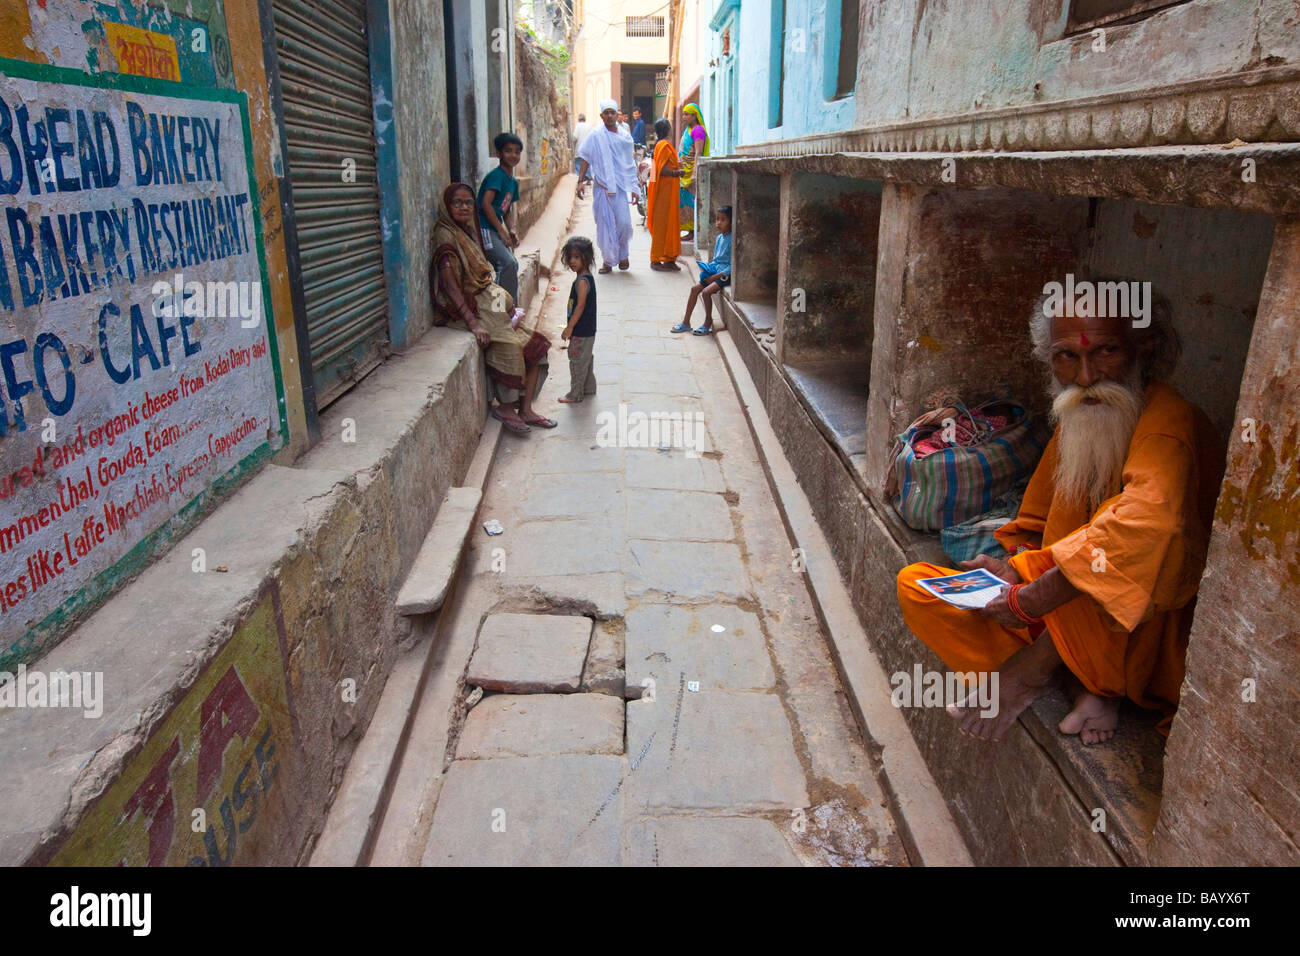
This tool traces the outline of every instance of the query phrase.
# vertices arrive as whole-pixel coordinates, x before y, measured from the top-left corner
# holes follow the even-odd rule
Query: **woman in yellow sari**
[[[671,126],[666,119],[659,119],[655,124],[656,141],[651,175],[647,190],[647,214],[646,221],[652,237],[650,256],[652,269],[659,271],[680,271],[675,259],[681,254],[679,178],[683,176],[671,138]]]
[[[697,159],[709,155],[709,139],[700,108],[695,103],[688,103],[682,109],[687,127],[684,132],[679,151],[682,171],[681,176],[681,226],[688,231],[682,238],[686,240],[693,240],[695,208],[694,171]]]
[[[474,190],[466,183],[453,183],[444,190],[434,231],[429,280],[434,309],[434,323],[471,331],[484,352],[489,375],[493,382],[499,403],[491,412],[508,429],[517,433],[530,432],[530,427],[555,428],[557,423],[534,412],[532,404],[544,383],[550,340],[521,320],[516,328],[510,317],[516,306],[512,297],[494,282],[495,270],[483,251],[476,218]]]

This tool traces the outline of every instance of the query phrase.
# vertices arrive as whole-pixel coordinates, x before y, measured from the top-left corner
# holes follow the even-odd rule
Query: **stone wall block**
[[[1168,97],[1156,102],[1151,108],[1151,130],[1154,143],[1159,144],[1181,141],[1185,135],[1184,128],[1187,110],[1185,101],[1178,97]]]
[[[1004,124],[1006,148],[1013,151],[1023,150],[1027,144],[1024,118],[1019,116],[1008,117]]]
[[[1220,93],[1206,93],[1193,96],[1189,99],[1187,107],[1187,123],[1191,137],[1195,142],[1204,143],[1217,142],[1222,138],[1227,114],[1227,95]]]
[[[1087,148],[1092,145],[1092,117],[1087,109],[1079,109],[1068,113],[1066,117],[1066,125],[1069,144],[1072,148],[1080,149]]]
[[[1276,117],[1278,122],[1288,136],[1300,138],[1300,89],[1292,87],[1287,90],[1285,95],[1278,95],[1276,102]]]
[[[1043,117],[1044,137],[1045,148],[1065,148],[1071,145],[1067,140],[1067,127],[1065,115],[1059,112],[1050,112]]]
[[[1228,133],[1230,137],[1249,142],[1264,140],[1274,114],[1273,94],[1269,90],[1235,92],[1231,98],[1228,111]]]
[[[1129,103],[1121,107],[1119,111],[1119,135],[1125,146],[1139,146],[1148,140],[1151,126],[1151,115],[1147,103]]]
[[[1025,118],[1024,129],[1024,136],[1026,144],[1032,149],[1042,149],[1046,145],[1045,126],[1042,115],[1032,115]]]
[[[1121,145],[1120,134],[1120,119],[1118,109],[1101,107],[1091,111],[1091,127],[1093,140],[1098,147],[1113,147]]]

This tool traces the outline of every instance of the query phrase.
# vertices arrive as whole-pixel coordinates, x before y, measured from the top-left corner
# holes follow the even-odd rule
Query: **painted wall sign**
[[[180,67],[176,44],[172,37],[122,24],[109,22],[104,24],[107,39],[116,57],[116,61],[120,72],[175,81],[180,80]]]
[[[267,323],[269,300],[245,95],[127,75],[94,76],[72,70],[0,59],[0,484],[0,669],[34,658],[76,616],[149,560],[194,514],[212,488],[230,481],[288,440],[274,335]]]
[[[247,618],[182,699],[49,861],[52,865],[109,866],[177,865],[220,866],[237,862],[260,862],[284,825],[285,808],[293,806],[292,787],[285,782],[296,769],[295,731],[284,671],[284,632],[275,591],[267,588]]]

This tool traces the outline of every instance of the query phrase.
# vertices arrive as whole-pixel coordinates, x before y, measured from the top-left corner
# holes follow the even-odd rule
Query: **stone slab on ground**
[[[557,756],[455,761],[444,777],[422,866],[541,866],[574,865],[616,866],[621,862],[622,792],[619,786],[627,763],[620,756],[567,754]]]
[[[639,695],[646,679],[653,679],[660,693],[675,688],[679,675],[685,673],[687,681],[699,681],[702,691],[767,689],[775,686],[776,681],[765,639],[757,616],[732,605],[675,606],[655,604],[635,607],[626,615],[626,681],[629,695]],[[713,626],[725,627],[723,632],[713,632]]]
[[[629,821],[625,831],[623,865],[668,867],[691,866],[737,867],[742,866],[800,866],[801,862],[782,836],[777,825],[766,819],[749,817],[649,817]]]
[[[650,371],[661,372],[679,372],[688,373],[693,369],[689,357],[685,355],[650,354],[629,352],[624,364],[626,369],[630,372]]]
[[[589,519],[534,520],[524,521],[515,526],[506,526],[504,535],[493,539],[493,544],[506,548],[507,572],[531,575],[588,575],[622,571],[622,554],[624,550],[623,528],[610,522]]]
[[[536,614],[490,614],[484,622],[466,676],[467,684],[493,690],[514,693],[569,693],[578,691],[593,623],[585,617]]]
[[[532,450],[531,473],[536,474],[554,475],[559,474],[569,475],[589,472],[618,472],[624,468],[624,450],[614,446],[600,446],[595,440],[594,436],[561,438],[557,435],[537,444]],[[560,484],[568,479],[552,478],[539,483]]]
[[[729,543],[671,542],[647,540],[633,540],[628,542],[628,553],[624,560],[629,597],[640,597],[657,593],[667,595],[677,601],[713,602],[735,600],[739,598],[752,599],[748,577],[737,545]]]
[[[627,753],[638,767],[629,777],[625,795],[629,810],[641,813],[667,809],[757,810],[805,808],[809,802],[804,773],[794,749],[791,728],[779,697],[769,693],[705,690],[695,693],[686,689],[687,676],[681,672],[680,679],[658,687],[655,701],[636,700],[627,704]]]
[[[556,609],[604,620],[622,617],[628,608],[624,576],[619,573],[607,573],[552,575],[530,575],[521,571],[517,573],[508,572],[503,575],[502,594],[526,602],[528,606],[549,609]]]
[[[698,381],[693,373],[681,371],[639,370],[629,370],[623,378],[624,387],[627,391],[641,394],[656,393],[688,399],[699,395],[701,389]]]
[[[624,461],[627,486],[634,488],[648,488],[687,491],[721,492],[727,489],[718,461],[697,454],[689,455],[681,448],[662,452],[657,449],[627,450]]]
[[[607,694],[622,699],[626,692],[626,679],[624,665],[625,649],[622,622],[610,621],[597,621],[594,627],[593,634],[583,675],[582,690],[587,693]]]
[[[598,474],[570,474],[561,480],[541,481],[534,484],[525,496],[524,511],[532,517],[577,517],[613,519],[621,515],[623,506],[621,489],[605,475]]]
[[[628,533],[630,537],[650,539],[673,539],[681,541],[729,541],[734,539],[735,533],[727,503],[720,495],[702,492],[649,489],[629,489],[625,494],[628,519]]]
[[[406,615],[430,613],[441,607],[458,566],[482,496],[482,490],[477,487],[452,487],[448,492],[437,512],[431,528],[397,596],[396,609],[398,614]]]
[[[497,694],[484,699],[468,714],[457,745],[457,759],[486,759],[564,754],[622,754],[624,738],[624,705],[620,699],[602,694]]]

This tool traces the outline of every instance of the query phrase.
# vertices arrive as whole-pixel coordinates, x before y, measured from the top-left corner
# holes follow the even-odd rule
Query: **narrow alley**
[[[647,269],[649,233],[636,226],[630,272],[598,276],[599,329],[594,350],[599,393],[574,406],[554,401],[568,389],[568,363],[559,338],[572,273],[560,272],[551,279],[541,327],[553,338],[550,375],[537,408],[558,422],[556,430],[502,435],[471,539],[462,588],[375,847],[374,863],[475,864],[791,865],[808,864],[906,865],[907,857],[844,695],[734,389],[713,338],[669,333],[680,316],[694,272],[658,273]],[[666,422],[652,447],[620,447],[617,423],[622,415],[624,446],[638,441],[637,413]],[[589,199],[578,204],[571,233],[594,236]],[[667,426],[668,416],[702,425],[703,445]],[[498,688],[464,711],[477,680]],[[439,688],[454,691],[453,714],[437,713]],[[480,525],[495,519],[504,531],[489,537]]]
[[[1300,715],[1292,692],[1300,666],[1300,35],[1295,0],[1025,0],[874,4],[863,0],[0,0],[0,825],[0,861],[52,928],[86,926],[79,900],[116,907],[122,867],[149,871],[133,903],[188,924],[194,886],[165,868],[299,868],[304,900],[335,875],[382,891],[414,867],[852,867],[886,899],[935,900],[942,869],[1070,867],[1097,925],[1248,926],[1247,888],[1206,868],[1294,866],[1300,859]],[[562,338],[575,276],[561,250],[575,236],[621,259],[631,209],[630,270],[591,274],[597,304]],[[1201,868],[1196,880],[1147,887],[1157,867]],[[63,867],[102,867],[104,893]],[[570,354],[590,389],[570,404]]]

